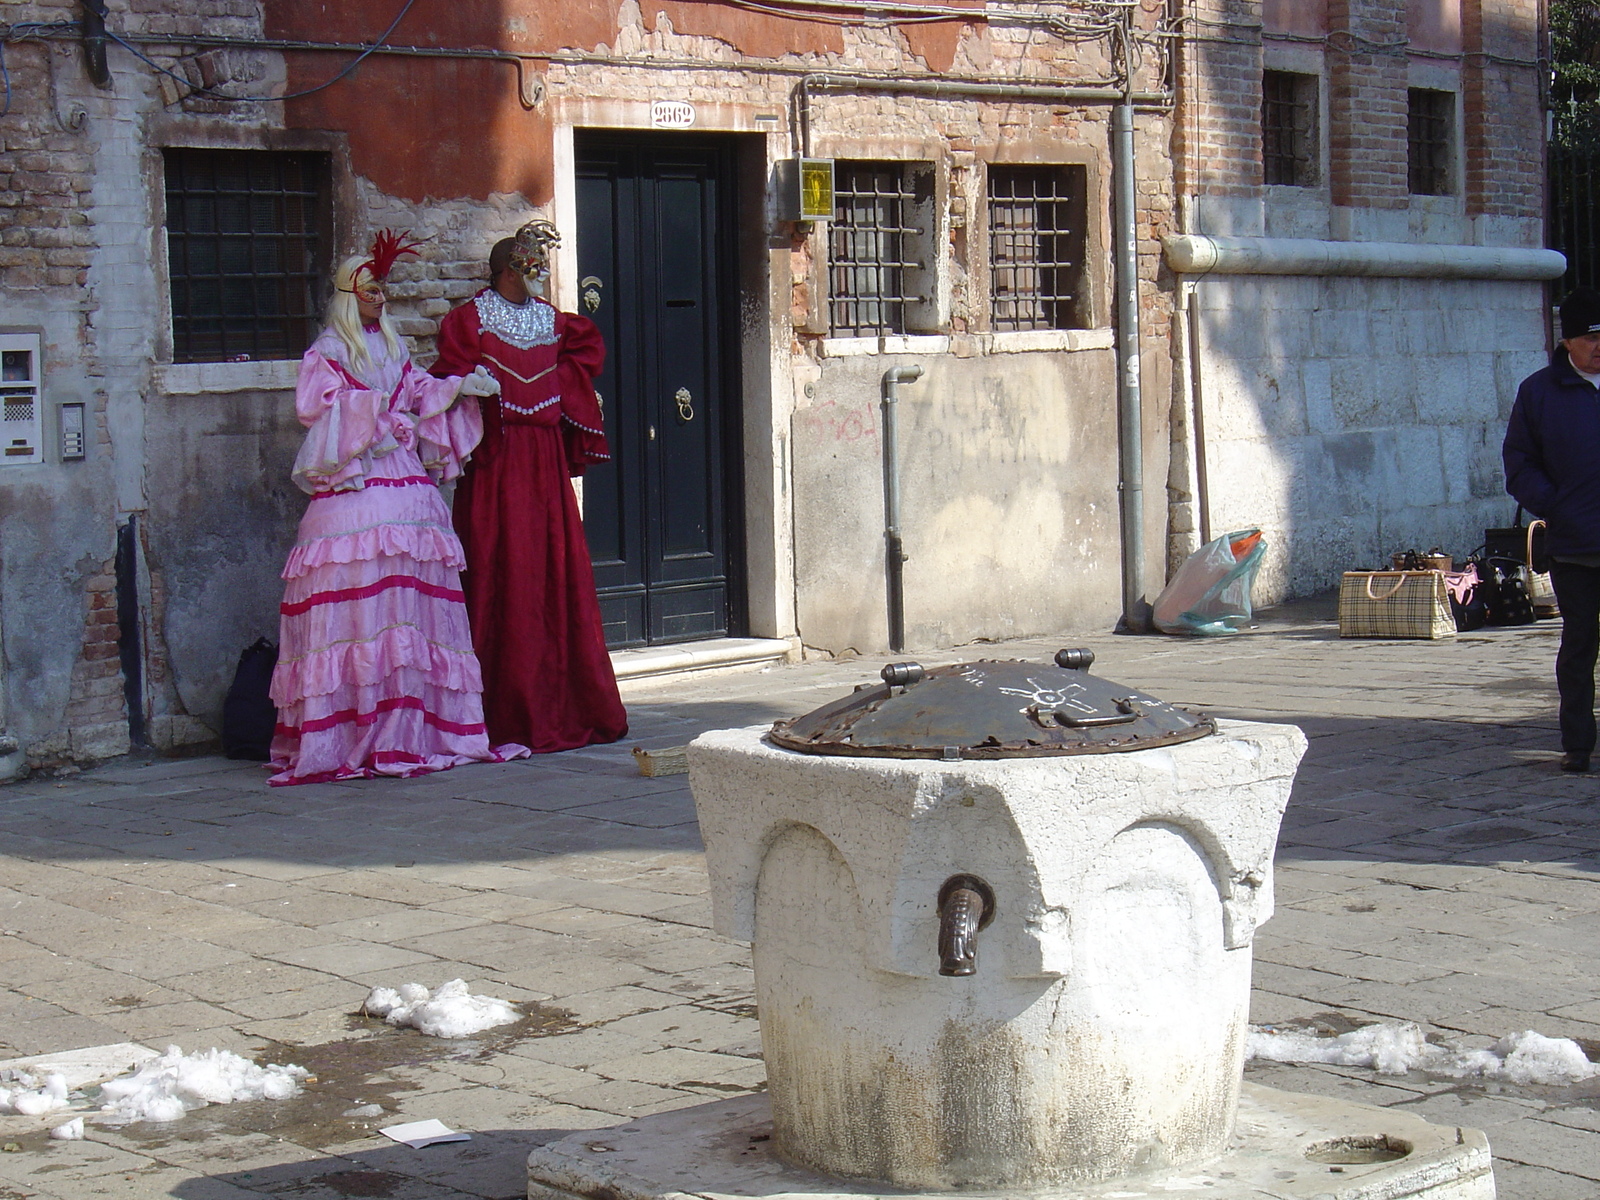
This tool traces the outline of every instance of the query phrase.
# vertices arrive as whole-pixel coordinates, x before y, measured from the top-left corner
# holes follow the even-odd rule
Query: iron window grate
[[[835,217],[830,227],[829,292],[830,333],[835,337],[896,335],[907,332],[907,308],[924,300],[911,290],[911,275],[924,269],[918,252],[928,232],[915,222],[916,213],[928,201],[930,190],[912,164],[892,162],[839,162],[835,169]]]
[[[173,149],[165,151],[168,258],[175,362],[297,358],[318,334],[318,301],[325,288],[330,215],[327,159],[319,154],[256,151]]]
[[[1421,195],[1445,195],[1451,193],[1450,178],[1454,93],[1428,89],[1408,89],[1408,172],[1410,193]]]
[[[1263,72],[1262,135],[1263,178],[1267,185],[1314,186],[1316,182],[1316,76],[1271,70]]]
[[[1080,166],[1021,167],[1017,166],[990,166],[988,172],[988,214],[990,265],[990,318],[993,331],[1007,331],[1082,328],[1088,323],[1081,298],[1085,251],[1086,169]]]

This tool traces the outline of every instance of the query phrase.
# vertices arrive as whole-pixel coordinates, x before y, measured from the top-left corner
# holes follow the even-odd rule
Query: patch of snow
[[[374,988],[363,1006],[368,1014],[382,1018],[392,1025],[414,1027],[425,1035],[446,1038],[467,1037],[489,1028],[517,1021],[520,1014],[509,1002],[492,997],[471,995],[464,980],[458,978],[442,984],[432,992],[419,983],[405,983],[398,989]]]
[[[69,1108],[69,1089],[63,1075],[52,1071],[41,1079],[26,1073],[17,1073],[15,1080],[16,1086],[11,1088],[0,1086],[0,1113],[13,1113],[32,1116]]]
[[[83,1117],[79,1117],[55,1127],[50,1130],[49,1137],[56,1140],[79,1140],[84,1138],[85,1134]]]
[[[230,1051],[214,1049],[186,1056],[177,1046],[170,1046],[166,1053],[144,1064],[131,1074],[101,1084],[103,1122],[122,1124],[140,1121],[175,1121],[188,1111],[212,1105],[262,1099],[283,1100],[300,1093],[300,1081],[310,1074],[305,1068],[293,1065],[260,1066]]]
[[[69,1091],[77,1091],[135,1069],[139,1065],[157,1056],[157,1051],[132,1043],[119,1043],[17,1058],[0,1062],[0,1085],[11,1084],[25,1076],[40,1080],[53,1072],[64,1076]]]
[[[1600,1065],[1590,1061],[1575,1041],[1525,1031],[1502,1038],[1489,1049],[1467,1050],[1428,1042],[1417,1023],[1381,1023],[1370,1025],[1333,1037],[1298,1031],[1282,1032],[1252,1025],[1245,1052],[1249,1059],[1299,1063],[1322,1063],[1373,1068],[1380,1073],[1395,1075],[1417,1070],[1446,1077],[1500,1079],[1519,1084],[1566,1085],[1600,1075]]]

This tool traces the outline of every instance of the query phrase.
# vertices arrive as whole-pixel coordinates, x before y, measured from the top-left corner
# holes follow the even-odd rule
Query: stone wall
[[[196,96],[114,45],[108,47],[106,87],[95,86],[70,28],[65,39],[10,43],[6,48],[11,87],[9,109],[0,122],[0,202],[7,217],[0,241],[0,292],[6,329],[42,332],[44,463],[0,468],[0,519],[7,529],[0,561],[0,626],[5,631],[0,673],[6,723],[31,766],[49,768],[125,753],[131,746],[123,647],[138,642],[139,695],[146,736],[158,750],[205,743],[216,736],[217,704],[190,712],[175,686],[164,624],[168,561],[150,551],[163,538],[202,570],[207,560],[183,528],[151,527],[151,499],[190,489],[212,446],[180,448],[172,438],[152,437],[146,420],[166,335],[160,233],[161,123],[200,119],[223,145],[250,136],[264,121],[264,105],[228,105]],[[185,0],[175,4],[111,4],[111,26],[137,36],[261,33],[255,0]],[[241,81],[274,85],[271,55],[197,56],[190,47],[147,46],[152,59],[204,85]],[[83,461],[62,461],[55,433],[62,403],[85,404],[88,436]],[[78,6],[40,1],[8,5],[8,22],[77,22]],[[118,532],[130,524],[135,533],[119,573],[114,558]],[[119,599],[138,616],[136,630],[118,624]],[[254,540],[248,527],[231,531],[243,546]],[[207,671],[228,675],[231,655]]]
[[[799,625],[806,646],[834,653],[881,650],[887,643],[880,375],[887,367],[916,361],[927,369],[921,381],[900,387],[898,426],[907,647],[939,647],[1055,631],[1111,628],[1120,612],[1120,540],[1114,412],[1115,366],[1106,336],[1077,351],[956,358],[926,355],[824,359],[811,398],[793,414],[794,489]]]
[[[9,330],[41,333],[45,464],[0,466],[0,522],[6,531],[0,553],[0,626],[4,632],[0,682],[7,695],[0,708],[25,757],[38,765],[127,749],[111,559],[115,541],[116,485],[111,454],[102,293],[91,273],[99,242],[93,199],[99,154],[117,132],[107,95],[89,86],[72,46],[36,41],[6,46],[11,108],[0,122],[0,275],[0,324]],[[60,463],[55,442],[57,404],[68,401],[87,405],[89,456],[83,463]],[[6,9],[8,22],[76,20],[75,6],[17,2]]]
[[[1481,543],[1484,527],[1509,524],[1514,504],[1504,494],[1498,450],[1518,381],[1544,364],[1540,284],[1437,280],[1235,276],[1210,279],[1199,284],[1199,333],[1203,367],[1204,441],[1213,534],[1259,525],[1270,546],[1255,590],[1258,604],[1334,588],[1342,570],[1386,565],[1392,551],[1439,546],[1461,559]]]

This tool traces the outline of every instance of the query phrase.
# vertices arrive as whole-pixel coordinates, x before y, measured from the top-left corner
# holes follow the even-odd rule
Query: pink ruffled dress
[[[525,746],[490,747],[483,718],[481,672],[473,650],[460,577],[465,558],[437,484],[456,478],[482,434],[481,410],[471,397],[455,404],[460,378],[434,378],[413,366],[406,353],[390,358],[382,333],[372,328],[365,335],[371,366],[355,367],[337,333],[325,331],[303,357],[296,392],[297,416],[309,430],[294,467],[294,480],[312,495],[282,577],[286,582],[280,613],[280,654],[270,692],[280,712],[271,755],[274,786],[384,775],[409,777],[475,761],[499,761],[528,754]]]

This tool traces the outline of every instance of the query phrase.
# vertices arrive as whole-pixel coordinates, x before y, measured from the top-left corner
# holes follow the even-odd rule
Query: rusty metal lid
[[[1056,654],[1054,667],[1025,661],[980,661],[926,670],[915,662],[890,663],[882,669],[882,685],[861,685],[854,693],[800,717],[775,723],[768,737],[779,746],[808,753],[829,755],[961,759],[985,759],[1120,752],[1170,745],[1215,733],[1211,718],[1193,714],[1125,686],[1087,673],[1095,655],[1088,649],[1063,649]]]

